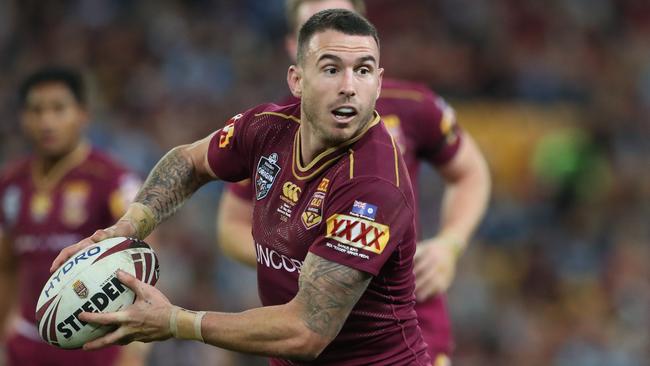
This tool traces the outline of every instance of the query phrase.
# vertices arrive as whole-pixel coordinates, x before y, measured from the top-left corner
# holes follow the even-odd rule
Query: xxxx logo
[[[342,243],[379,254],[382,253],[389,240],[390,234],[389,226],[381,224],[364,219],[346,215],[337,214],[330,216],[327,220],[327,232],[326,237],[334,239]]]
[[[288,181],[286,182],[285,182],[282,188],[282,192],[283,196],[293,203],[296,203],[298,200],[302,190],[295,184],[289,181]]]

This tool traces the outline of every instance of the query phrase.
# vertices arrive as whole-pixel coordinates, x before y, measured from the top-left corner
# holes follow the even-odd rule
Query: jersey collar
[[[294,142],[292,150],[292,172],[294,177],[298,180],[309,180],[316,176],[324,170],[336,162],[342,156],[347,153],[348,147],[360,140],[366,133],[366,132],[379,123],[380,117],[376,110],[373,113],[374,117],[370,123],[355,137],[338,145],[327,149],[315,157],[310,163],[305,166],[301,165],[300,148],[300,128],[297,129],[294,138]]]
[[[90,147],[88,143],[82,142],[70,153],[59,161],[46,173],[44,173],[42,163],[39,159],[32,160],[31,169],[32,181],[35,188],[39,191],[47,192],[54,188],[66,174],[84,162],[90,154]]]

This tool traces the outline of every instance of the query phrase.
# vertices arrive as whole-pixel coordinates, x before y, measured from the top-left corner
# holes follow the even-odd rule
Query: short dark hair
[[[73,69],[65,67],[46,67],[41,69],[40,69],[30,75],[24,80],[19,89],[19,102],[21,108],[25,106],[29,92],[35,87],[45,83],[56,82],[64,84],[68,88],[75,98],[78,103],[82,105],[86,104],[85,88],[81,74],[77,71]]]
[[[366,19],[362,16],[351,11],[342,9],[326,9],[315,14],[300,28],[298,39],[297,60],[300,65],[304,58],[305,49],[307,44],[314,34],[328,30],[334,30],[349,35],[372,36],[379,47],[379,38],[376,28]]]
[[[321,1],[323,0],[286,0],[285,6],[287,23],[289,31],[293,33],[297,32],[299,27],[298,20],[298,8],[304,3]],[[365,5],[364,0],[348,0],[357,13],[365,15],[366,9]]]

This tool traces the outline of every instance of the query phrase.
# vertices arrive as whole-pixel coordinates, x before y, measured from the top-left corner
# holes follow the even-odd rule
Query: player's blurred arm
[[[128,236],[144,239],[153,231],[156,226],[169,217],[189,199],[194,192],[207,182],[216,178],[209,165],[207,158],[207,153],[212,135],[192,144],[175,147],[162,158],[153,169],[135,198],[134,202],[130,204],[126,213],[118,220],[116,224],[106,229],[98,230],[91,236],[62,250],[54,261],[50,270],[52,272],[74,253],[91,244],[108,238],[120,236]]]
[[[122,312],[105,314],[95,313],[82,313],[79,318],[92,323],[121,325],[116,331],[84,345],[85,350],[99,348],[115,343],[121,344],[135,340],[148,341],[168,339],[172,334],[170,323],[175,324],[177,338],[200,340],[218,347],[246,353],[300,360],[314,360],[336,336],[339,332],[352,309],[366,289],[372,277],[368,274],[308,253],[301,271],[298,294],[288,304],[258,308],[240,313],[227,313],[209,312],[203,315],[174,307],[158,290],[122,272],[118,273],[119,279],[137,293],[136,302]]]
[[[0,228],[0,340],[2,340],[7,327],[7,321],[15,300],[17,297],[15,293],[16,286],[15,285],[16,277],[15,279],[16,267],[15,262],[11,248],[9,239],[5,234],[4,236]]]
[[[419,300],[423,300],[437,293],[446,291],[452,281],[455,271],[455,266],[458,256],[463,252],[473,233],[483,216],[488,203],[491,187],[491,181],[486,161],[471,136],[465,132],[459,150],[451,161],[439,168],[439,172],[445,181],[445,189],[443,197],[440,230],[437,236],[418,245],[415,259],[416,295]]]
[[[217,217],[217,241],[222,251],[229,257],[239,262],[252,267],[256,267],[256,257],[254,244],[251,231],[253,208],[250,200],[243,199],[226,189],[222,194],[220,200]]]

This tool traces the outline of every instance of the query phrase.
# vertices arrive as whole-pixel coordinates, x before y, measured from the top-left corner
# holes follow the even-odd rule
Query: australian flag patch
[[[371,220],[375,219],[377,212],[377,206],[367,203],[355,200],[350,214],[356,216]]]

